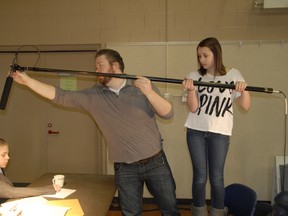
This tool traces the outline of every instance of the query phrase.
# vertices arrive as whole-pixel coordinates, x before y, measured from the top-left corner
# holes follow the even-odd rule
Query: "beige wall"
[[[226,63],[239,69],[251,85],[273,87],[287,92],[287,70],[288,9],[254,9],[252,0],[210,0],[204,1],[188,0],[44,0],[0,0],[0,46],[13,45],[19,46],[24,45],[102,44],[119,49],[124,56],[126,62],[130,65],[131,58],[135,56],[134,47],[130,47],[129,43],[146,42],[154,43],[169,42],[177,42],[177,47],[163,45],[158,49],[153,48],[152,62],[143,62],[139,59],[132,60],[129,73],[137,73],[153,76],[167,76],[175,78],[182,78],[186,73],[195,68],[194,46],[188,43],[182,49],[180,43],[192,41],[194,45],[200,40],[208,36],[216,36],[220,41],[233,41],[233,48],[229,47],[227,42],[224,51]],[[260,200],[270,200],[271,196],[274,156],[282,154],[283,138],[283,114],[281,97],[253,94],[252,99],[252,110],[247,116],[236,109],[236,126],[226,168],[226,184],[234,182],[241,182],[255,188]],[[178,96],[174,97],[175,117],[169,124],[160,122],[160,127],[167,142],[165,146],[178,185],[177,194],[178,198],[190,198],[191,182],[191,165],[185,143],[183,123],[187,114],[185,107]],[[169,86],[159,85],[163,93],[167,91],[179,96],[181,89]],[[273,41],[269,43],[262,45],[262,41]],[[112,44],[124,43],[125,47]],[[148,43],[145,50],[150,54]],[[252,45],[245,46],[246,40],[248,44],[252,41]],[[144,55],[140,49],[137,54]],[[142,70],[137,68],[143,64]]]
[[[190,0],[60,0],[0,0],[0,45],[47,44],[84,44],[114,42],[131,42],[196,41],[211,35],[215,36],[222,40],[247,40],[288,39],[288,9],[254,9],[254,0],[208,0],[204,1]]]
[[[225,168],[225,186],[234,183],[241,183],[252,187],[257,193],[259,200],[271,200],[272,194],[275,166],[275,156],[283,154],[286,133],[285,122],[284,98],[282,94],[271,94],[251,92],[251,108],[248,113],[241,111],[235,102],[234,107],[234,126]],[[288,66],[288,61],[284,61],[288,55],[288,43],[283,44],[278,41],[259,44],[258,40],[244,43],[222,41],[224,63],[228,67],[238,68],[250,86],[268,87],[288,93],[288,75],[285,71]],[[122,55],[126,63],[126,73],[181,79],[189,72],[197,68],[196,48],[197,42],[183,43],[173,43],[109,43],[106,47],[118,50]],[[188,114],[187,104],[181,101],[183,93],[182,85],[155,83],[163,93],[169,93],[172,97],[172,102],[174,109],[174,117],[172,121],[164,121],[159,119],[158,123],[164,139],[164,148],[177,183],[177,198],[191,198],[192,167],[186,142],[184,123]],[[210,198],[210,189],[207,185],[207,198]],[[109,172],[114,173],[111,165]]]

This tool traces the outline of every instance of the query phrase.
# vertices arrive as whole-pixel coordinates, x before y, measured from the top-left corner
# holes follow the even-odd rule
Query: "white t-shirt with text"
[[[205,131],[227,135],[231,136],[232,132],[233,124],[233,100],[242,94],[232,89],[204,86],[199,85],[195,87],[198,94],[199,103],[199,107],[195,113],[190,112],[186,121],[185,127],[201,131]],[[226,75],[220,76],[215,76],[208,74],[202,76],[198,71],[189,73],[187,77],[189,79],[193,79],[194,81],[207,82],[226,84],[230,84],[234,85],[238,81],[245,81],[241,74],[237,69],[232,68],[228,71]]]

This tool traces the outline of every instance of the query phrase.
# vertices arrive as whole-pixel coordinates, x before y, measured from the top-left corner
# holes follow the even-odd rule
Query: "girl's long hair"
[[[214,75],[215,77],[218,72],[221,76],[226,74],[226,70],[224,65],[223,63],[222,50],[221,46],[219,42],[216,38],[212,37],[210,37],[201,41],[198,45],[196,51],[197,52],[200,47],[208,47],[211,51],[213,53],[215,66],[215,67]],[[198,70],[199,72],[202,76],[206,74],[207,72],[207,70],[201,66],[199,59],[197,57],[199,69]],[[198,57],[198,52],[197,55]]]

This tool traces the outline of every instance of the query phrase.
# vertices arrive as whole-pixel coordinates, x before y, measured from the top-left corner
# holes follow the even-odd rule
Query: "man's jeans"
[[[153,157],[149,160],[141,161],[129,164],[125,163],[114,163],[114,167],[116,180],[116,184],[118,189],[118,194],[120,201],[121,211],[124,216],[137,216],[142,214],[142,207],[143,187],[145,182],[146,186],[150,193],[154,196],[155,200],[161,211],[162,215],[168,216],[176,215],[180,215],[177,205],[175,190],[176,190],[175,182],[173,177],[168,163],[164,152],[162,150],[157,156]]]
[[[206,190],[205,190],[207,181],[208,171],[209,169],[209,178],[211,186],[211,203],[212,207],[220,209],[224,209],[224,196],[225,192],[223,174],[224,176],[224,168],[226,157],[228,150],[230,140],[229,136],[208,132],[199,131],[190,129],[187,129],[187,141],[189,149],[192,162],[193,172],[192,194],[193,198],[193,205],[197,207],[203,207],[206,203]]]

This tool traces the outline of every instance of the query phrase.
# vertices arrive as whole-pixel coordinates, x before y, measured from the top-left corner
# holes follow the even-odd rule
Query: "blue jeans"
[[[176,192],[175,194],[176,187],[175,182],[173,177],[168,163],[164,152],[162,150],[159,155],[156,156],[147,162],[143,163],[137,162],[129,164],[125,163],[114,163],[115,176],[117,185],[122,215],[127,216],[138,216],[142,214],[142,206],[143,188],[145,183],[150,193],[154,196],[155,200],[161,211],[162,215],[169,216],[176,215],[180,215],[179,211],[177,207]]]
[[[196,207],[203,207],[206,203],[206,190],[205,190],[207,181],[208,171],[211,188],[211,203],[212,207],[219,209],[224,209],[224,197],[225,193],[224,184],[224,168],[226,157],[228,150],[230,140],[229,136],[208,132],[199,131],[190,129],[187,129],[187,141],[192,163],[193,171],[193,180],[192,187],[193,205]]]

